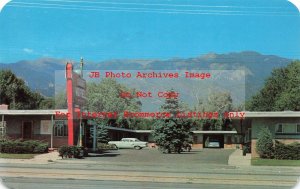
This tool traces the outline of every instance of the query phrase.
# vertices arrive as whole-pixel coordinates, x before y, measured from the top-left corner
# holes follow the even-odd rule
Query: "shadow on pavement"
[[[95,152],[96,153],[88,153],[88,157],[113,157],[118,156],[121,154],[118,152],[114,152],[106,151],[108,152],[103,152],[99,153]]]

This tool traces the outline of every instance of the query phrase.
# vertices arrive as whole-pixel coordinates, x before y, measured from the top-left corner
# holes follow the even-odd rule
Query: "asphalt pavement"
[[[236,189],[237,187],[236,185],[224,184],[204,184],[182,183],[176,183],[154,182],[139,182],[117,181],[98,181],[84,180],[62,179],[47,179],[43,178],[39,179],[33,178],[3,178],[3,184],[7,187],[11,189],[30,189],[34,188],[53,189],[53,188],[58,189],[84,189],[82,188],[89,189]],[[246,186],[240,186],[237,188],[246,189],[289,189],[292,187],[284,186],[260,186],[254,185],[250,186],[244,185]]]
[[[217,149],[206,149],[196,150],[179,154],[162,154],[156,149],[149,149],[135,150],[128,149],[124,150],[110,151],[103,154],[90,154],[93,156],[82,159],[62,159],[53,153],[43,155],[33,160],[19,161],[17,163],[0,161],[0,177],[4,178],[3,182],[13,189],[23,189],[36,187],[45,189],[50,188],[82,188],[187,188],[246,188],[290,188],[295,185],[300,174],[300,168],[296,167],[265,167],[247,166],[243,167],[228,165],[229,156],[233,154],[234,150]]]

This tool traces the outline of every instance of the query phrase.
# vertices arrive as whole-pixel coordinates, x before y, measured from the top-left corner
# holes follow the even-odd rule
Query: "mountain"
[[[245,70],[246,76],[246,98],[248,98],[259,90],[263,85],[265,80],[271,73],[274,68],[283,67],[290,63],[293,60],[271,55],[265,55],[252,51],[245,51],[243,52],[238,52],[223,54],[210,53],[202,56],[191,58],[175,58],[166,60],[152,59],[118,59],[99,62],[85,62],[85,69],[88,70],[234,70],[238,69]],[[34,61],[24,60],[8,64],[0,63],[0,69],[10,69],[19,77],[24,79],[31,89],[39,91],[46,96],[54,96],[55,71],[60,70],[64,70],[67,59],[44,58],[33,60]]]

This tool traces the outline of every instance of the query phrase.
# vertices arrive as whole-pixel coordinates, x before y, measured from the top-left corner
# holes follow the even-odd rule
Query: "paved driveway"
[[[209,149],[193,150],[190,152],[184,152],[180,154],[174,154],[176,153],[168,154],[164,154],[160,152],[156,149],[144,149],[140,150],[128,149],[119,149],[121,150],[106,152],[108,153],[98,155],[98,157],[89,157],[84,159],[91,161],[109,161],[110,163],[114,162],[118,162],[137,163],[137,164],[144,163],[153,163],[176,164],[218,164],[227,165],[229,156],[234,150],[222,149]]]

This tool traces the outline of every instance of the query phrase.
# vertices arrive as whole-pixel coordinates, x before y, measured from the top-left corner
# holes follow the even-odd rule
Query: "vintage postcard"
[[[41,188],[130,188],[145,189],[153,188],[186,189],[190,188],[221,189],[237,188],[248,189],[281,189],[300,188],[300,0],[64,0],[0,0],[0,169],[1,187],[18,189]]]

